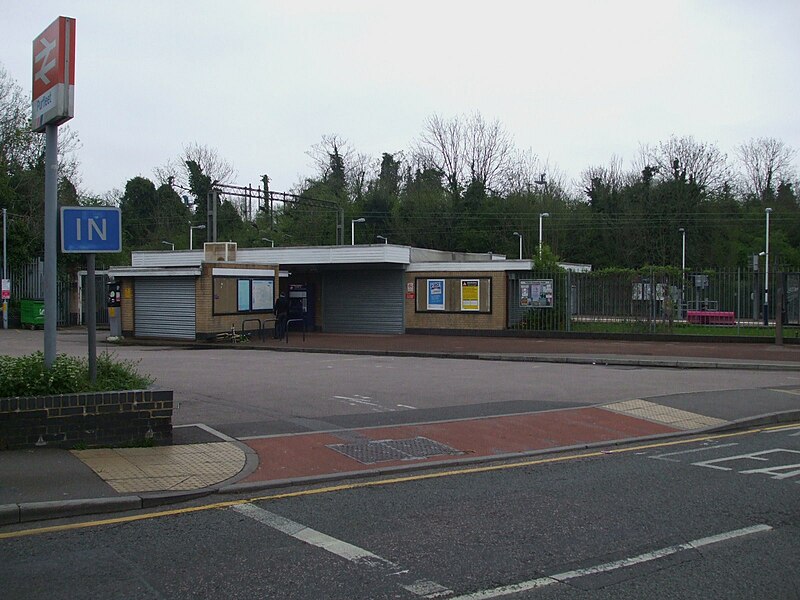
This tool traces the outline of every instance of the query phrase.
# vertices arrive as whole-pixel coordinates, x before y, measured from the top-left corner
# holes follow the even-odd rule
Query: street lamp
[[[174,252],[175,246],[173,242],[162,240],[161,243],[167,245],[169,245]]]
[[[522,260],[523,256],[523,235],[515,230],[512,235],[519,237],[519,259]]]
[[[545,217],[550,217],[549,212],[539,213],[539,257],[541,260],[542,252],[542,219]]]
[[[682,227],[677,230],[682,234],[682,244],[681,277],[681,292],[680,305],[678,309],[678,319],[683,318],[682,311],[683,313],[684,291],[685,263],[686,239],[686,230]]]
[[[206,225],[198,225],[196,226],[190,226],[190,250],[194,249],[193,248],[193,230],[198,229],[206,229]]]
[[[355,219],[351,220],[351,245],[354,245],[354,239],[355,223],[363,223],[367,220],[366,219],[362,217]]]
[[[262,241],[269,242],[271,243],[271,247],[274,247],[275,243],[274,244],[274,240],[267,238],[261,238]]]
[[[764,325],[768,327],[768,320],[769,316],[768,312],[769,308],[768,294],[769,276],[769,226],[770,214],[773,209],[768,207],[765,209],[766,219],[766,235],[765,258],[765,276],[764,299],[764,305],[763,309],[764,317]]]
[[[378,239],[382,239],[384,242],[384,244],[388,244],[388,238],[382,235],[376,235],[377,240]]]

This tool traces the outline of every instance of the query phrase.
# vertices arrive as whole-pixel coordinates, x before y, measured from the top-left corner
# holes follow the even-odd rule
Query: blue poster
[[[428,286],[427,305],[428,310],[445,310],[445,283],[444,279],[427,279]]]

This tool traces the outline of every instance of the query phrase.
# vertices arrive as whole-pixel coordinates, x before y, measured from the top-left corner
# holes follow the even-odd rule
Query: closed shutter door
[[[135,337],[146,337],[188,339],[195,339],[196,308],[195,303],[195,277],[174,278],[160,277],[158,278],[136,278],[135,285],[134,309],[135,313]]]
[[[325,273],[323,281],[323,329],[327,332],[350,333],[404,333],[404,271],[385,271],[351,270]]]

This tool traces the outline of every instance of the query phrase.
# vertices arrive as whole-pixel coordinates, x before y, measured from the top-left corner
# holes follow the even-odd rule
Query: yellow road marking
[[[526,460],[518,462],[470,467],[376,480],[337,485],[214,503],[200,506],[181,508],[128,516],[22,530],[4,533],[0,533],[0,539],[9,539],[125,523],[227,508],[238,505],[252,503],[318,495],[381,486],[472,474],[476,474],[604,456],[610,454],[618,454],[728,438],[766,432],[797,428],[797,423],[767,427],[761,427],[743,431],[646,444],[622,448],[605,449],[585,453]]]

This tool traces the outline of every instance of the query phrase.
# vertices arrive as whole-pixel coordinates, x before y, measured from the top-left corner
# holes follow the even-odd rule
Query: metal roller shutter
[[[351,270],[325,273],[323,281],[322,307],[323,311],[323,328],[326,332],[349,333],[404,333],[404,272],[400,270],[391,271]]]
[[[147,337],[189,339],[195,339],[196,308],[195,303],[195,278],[191,277],[171,278],[160,277],[156,278],[136,278],[134,307],[135,315],[135,336],[140,337]]]

